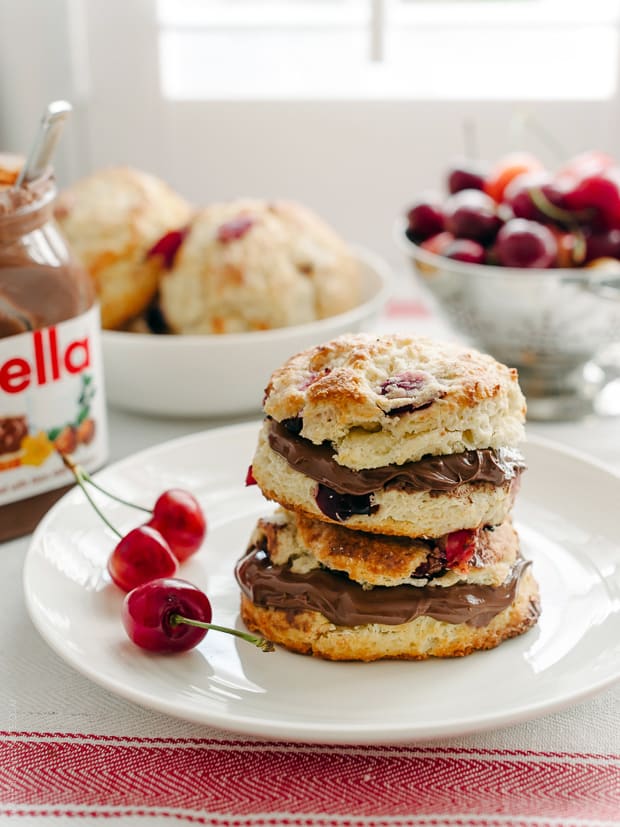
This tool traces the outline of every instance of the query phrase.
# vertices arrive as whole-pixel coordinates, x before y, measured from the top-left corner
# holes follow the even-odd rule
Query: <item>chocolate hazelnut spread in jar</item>
[[[62,463],[60,453],[70,453],[76,462],[91,471],[100,466],[107,458],[107,435],[101,350],[99,313],[89,275],[73,260],[51,214],[57,190],[51,172],[19,188],[14,186],[22,159],[0,154],[0,542],[30,532],[47,510],[72,484],[72,476]]]

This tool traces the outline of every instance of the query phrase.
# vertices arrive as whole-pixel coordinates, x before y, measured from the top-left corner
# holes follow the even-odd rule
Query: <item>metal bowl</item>
[[[475,345],[501,361],[518,369],[521,384],[528,401],[528,416],[533,419],[554,420],[578,418],[592,410],[595,397],[604,383],[604,372],[592,361],[598,351],[609,344],[620,341],[620,262],[610,270],[587,268],[523,269],[469,264],[452,260],[429,252],[406,237],[404,222],[398,222],[395,232],[397,243],[411,261],[417,276],[436,298],[449,323]]]

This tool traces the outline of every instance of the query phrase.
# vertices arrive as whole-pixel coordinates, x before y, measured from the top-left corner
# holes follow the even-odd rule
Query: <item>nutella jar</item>
[[[56,189],[51,173],[18,189],[13,187],[20,166],[13,157],[0,155],[0,542],[30,532],[53,502],[74,482],[59,453],[70,453],[76,462],[92,472],[107,458],[107,434],[99,316],[90,277],[73,259],[51,216]]]

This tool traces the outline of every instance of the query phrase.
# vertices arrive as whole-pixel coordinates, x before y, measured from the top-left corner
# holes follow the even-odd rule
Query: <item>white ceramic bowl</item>
[[[348,312],[307,324],[271,330],[237,334],[177,336],[104,331],[102,338],[108,403],[127,410],[155,415],[186,417],[213,417],[243,414],[260,411],[264,389],[272,371],[293,354],[344,333],[368,329],[379,315],[390,293],[391,275],[387,265],[375,255],[360,248],[354,248],[362,270],[362,303]]]

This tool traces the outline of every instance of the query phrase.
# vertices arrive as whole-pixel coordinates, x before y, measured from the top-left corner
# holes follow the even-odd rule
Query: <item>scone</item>
[[[296,203],[247,199],[210,205],[197,213],[170,269],[162,278],[160,303],[167,325],[172,332],[183,334],[216,334],[266,330],[300,324],[340,313],[356,306],[361,300],[360,274],[356,260],[346,244],[315,213]]]
[[[439,343],[423,338],[394,335],[349,334],[294,356],[272,375],[264,398],[265,419],[252,465],[253,474],[264,495],[297,513],[371,533],[436,538],[454,531],[502,524],[510,511],[525,462],[517,446],[524,436],[525,403],[515,372],[486,355],[456,344]]]
[[[416,659],[459,656],[490,648],[533,627],[540,612],[538,588],[529,564],[520,554],[518,537],[509,515],[525,463],[517,445],[523,437],[525,405],[515,372],[487,356],[462,346],[406,336],[349,334],[294,356],[272,375],[264,399],[265,420],[247,482],[258,484],[264,495],[283,506],[271,517],[259,520],[247,551],[235,569],[241,592],[241,615],[247,626],[290,650],[334,660]]]
[[[427,542],[399,537],[379,537],[280,511],[271,517],[259,520],[247,552],[237,565],[236,574],[241,590],[241,615],[247,627],[292,651],[337,660],[418,659],[461,656],[482,649],[493,648],[506,639],[519,635],[535,624],[539,614],[538,588],[528,564],[520,555],[517,535],[509,521],[494,529],[484,527],[455,543],[460,553],[450,555],[450,536]]]
[[[184,228],[189,222],[192,212],[190,205],[161,180],[138,170],[127,167],[111,167],[84,178],[60,194],[55,210],[55,217],[75,254],[91,275],[101,304],[102,326],[109,329],[119,328],[144,311],[156,294],[163,267],[166,263],[161,255],[149,254],[167,233]]]

